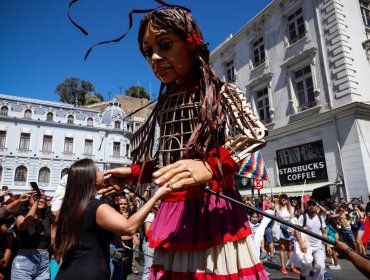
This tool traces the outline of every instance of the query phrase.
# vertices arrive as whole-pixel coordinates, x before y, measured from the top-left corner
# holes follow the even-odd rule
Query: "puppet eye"
[[[147,57],[151,57],[153,54],[153,49],[151,48],[145,48],[143,51],[144,56]]]
[[[165,40],[161,41],[159,45],[160,45],[161,50],[165,51],[169,50],[172,46],[173,42],[172,44],[172,41],[168,40]]]

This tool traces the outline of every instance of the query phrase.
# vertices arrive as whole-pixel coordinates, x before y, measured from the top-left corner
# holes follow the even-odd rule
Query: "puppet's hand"
[[[199,160],[191,160],[188,159],[184,160],[180,160],[172,164],[166,166],[153,173],[153,176],[155,180],[155,185],[162,186],[166,185],[173,190],[178,190],[188,186],[195,185],[209,181],[212,177],[213,174],[209,165],[207,162]]]
[[[104,172],[104,182],[102,186],[98,186],[98,194],[106,195],[114,193],[123,191],[125,187],[129,182],[131,178],[132,173],[131,172],[131,168],[129,167],[120,167],[114,169],[108,170]]]

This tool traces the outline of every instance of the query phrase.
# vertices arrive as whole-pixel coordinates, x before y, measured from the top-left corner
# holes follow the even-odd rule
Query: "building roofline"
[[[75,107],[71,104],[59,102],[44,100],[40,99],[36,99],[11,95],[3,94],[0,93],[0,98],[5,99],[16,101],[33,103],[34,104],[38,104],[42,105],[49,106],[61,107],[67,109],[71,109],[83,111],[92,112],[100,112],[96,110],[87,109],[82,107]]]
[[[226,39],[217,46],[215,48],[212,52],[211,50],[210,56],[214,55],[216,53],[233,38],[235,38],[239,37],[243,30],[247,28],[248,24],[249,25],[259,17],[276,2],[280,0],[273,0],[256,15],[251,19],[234,34],[230,34]]]

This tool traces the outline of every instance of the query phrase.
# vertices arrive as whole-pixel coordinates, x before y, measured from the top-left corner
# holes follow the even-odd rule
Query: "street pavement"
[[[360,273],[354,266],[351,262],[345,259],[339,259],[339,263],[341,266],[341,270],[332,270],[327,267],[332,264],[330,258],[327,258],[326,261],[327,271],[330,275],[332,280],[362,280],[367,278]],[[274,280],[286,280],[299,279],[299,276],[293,273],[288,270],[289,275],[285,276],[280,273],[280,264],[278,252],[277,250],[275,253],[276,262],[275,264],[267,261],[264,261],[263,263],[267,272],[269,273],[269,279]],[[142,266],[138,266],[139,274],[135,275],[136,274],[132,274],[126,279],[131,280],[137,280],[141,279],[142,273]],[[308,280],[314,278],[310,277],[307,277]]]

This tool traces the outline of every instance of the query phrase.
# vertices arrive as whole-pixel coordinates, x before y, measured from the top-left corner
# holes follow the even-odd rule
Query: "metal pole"
[[[278,222],[294,229],[300,231],[304,233],[320,240],[326,243],[328,243],[334,246],[336,241],[332,241],[322,236],[305,229],[298,225],[293,224],[287,221],[281,219],[275,216],[253,207],[245,204],[242,202],[235,199],[222,194],[212,190],[208,186],[200,185],[201,190],[208,193],[215,195],[243,207],[256,212],[262,215]]]

